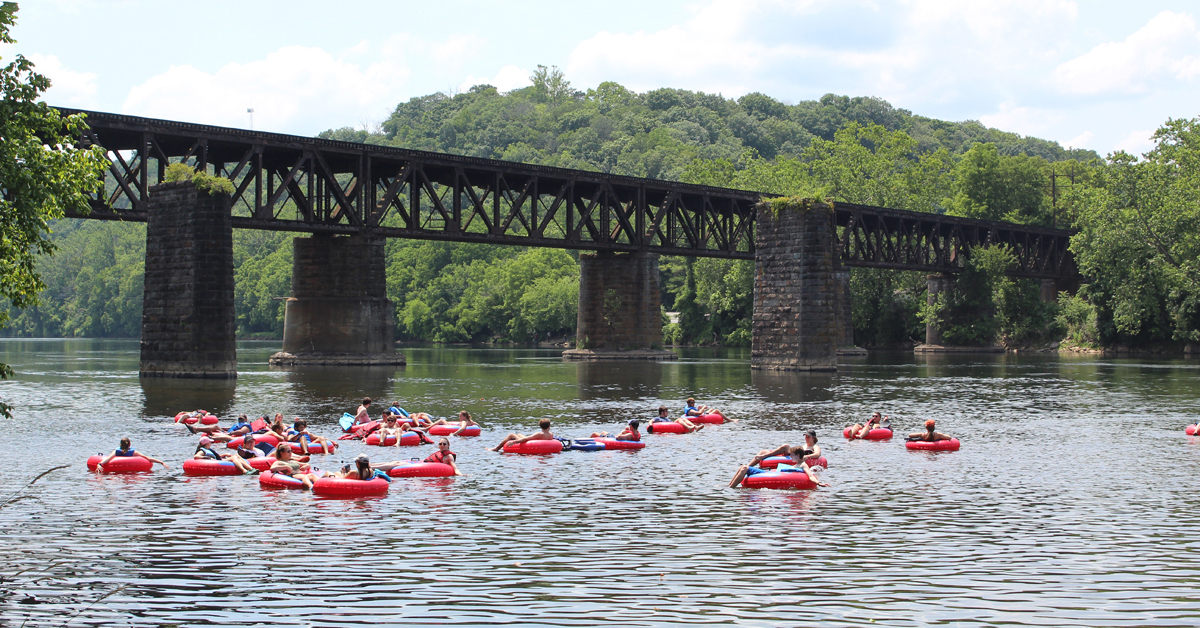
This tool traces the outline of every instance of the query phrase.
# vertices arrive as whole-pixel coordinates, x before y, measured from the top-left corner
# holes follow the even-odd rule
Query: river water
[[[1200,417],[1200,365],[1195,361],[1147,361],[1002,355],[934,357],[888,354],[848,361],[837,376],[752,372],[745,351],[684,350],[679,363],[565,364],[554,350],[407,347],[407,367],[274,370],[265,365],[275,343],[241,343],[237,383],[138,382],[136,341],[0,340],[0,359],[17,368],[17,379],[0,383],[0,397],[18,409],[13,420],[0,419],[0,625],[143,626],[631,625],[676,624],[906,626],[1194,626],[1200,623],[1200,560],[1189,544],[1200,534],[1200,442],[1182,431]],[[406,408],[445,417],[466,408],[484,424],[483,437],[454,441],[465,478],[394,481],[383,499],[326,500],[298,491],[263,491],[254,477],[188,478],[179,469],[196,441],[168,417],[199,406],[226,416],[282,413],[308,417],[316,432],[336,436],[335,419],[365,396],[401,400]],[[530,432],[541,417],[553,420],[556,434],[577,437],[651,415],[660,402],[678,411],[689,394],[742,420],[687,436],[649,436],[645,450],[524,457],[484,452],[509,431]],[[801,492],[725,488],[735,468],[760,449],[801,441],[805,429],[816,429],[831,467],[820,474],[833,487]],[[916,431],[926,417],[964,442],[959,453],[906,452],[902,442],[846,442],[840,429],[877,409],[892,416],[899,432]],[[96,477],[83,466],[88,454],[111,451],[126,434],[137,448],[172,464],[147,475]],[[315,458],[328,469],[366,450],[378,461],[383,450],[348,441],[333,455]],[[403,458],[433,452],[425,446],[400,450]]]

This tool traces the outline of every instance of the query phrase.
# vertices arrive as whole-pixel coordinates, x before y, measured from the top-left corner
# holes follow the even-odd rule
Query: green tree
[[[100,148],[85,148],[75,145],[85,127],[82,115],[64,117],[37,98],[51,85],[46,77],[35,72],[33,64],[20,54],[12,62],[0,69],[0,296],[19,308],[35,305],[44,285],[35,270],[35,255],[52,253],[53,245],[49,238],[48,220],[63,216],[66,209],[88,211],[88,193],[96,190],[107,162]],[[17,3],[5,2],[0,6],[0,43],[15,43],[8,31],[15,23]],[[12,376],[10,367],[0,364],[0,379]],[[10,416],[10,407],[0,402],[0,414]],[[7,314],[0,311],[0,325],[7,323]]]
[[[1049,181],[1045,159],[1023,155],[1006,156],[999,153],[995,144],[983,143],[971,146],[954,168],[953,197],[949,200],[950,214],[973,218],[1050,226]]]
[[[1140,159],[1123,152],[1112,153],[1096,170],[1093,185],[1077,187],[1069,196],[1081,232],[1072,238],[1071,248],[1088,283],[1079,295],[1094,311],[1094,334],[1102,344],[1144,345],[1169,341],[1200,342],[1200,119],[1170,119],[1154,134],[1155,147]],[[1083,311],[1080,303],[1071,304],[1074,322],[1091,320],[1093,314]],[[1086,335],[1088,331],[1075,328],[1072,335]]]

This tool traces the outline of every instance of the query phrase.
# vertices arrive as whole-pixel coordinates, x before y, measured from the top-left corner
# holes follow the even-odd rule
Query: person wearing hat
[[[366,454],[359,454],[354,460],[352,464],[346,464],[337,472],[333,472],[335,477],[347,479],[354,479],[371,480],[376,477],[380,477],[390,482],[389,476],[384,472],[376,469],[372,467]]]
[[[200,438],[193,457],[195,459],[207,459],[217,461],[230,461],[245,475],[257,474],[259,471],[251,467],[240,455],[220,453],[211,448],[215,442],[211,437],[205,436]]]
[[[919,432],[910,434],[907,439],[911,441],[927,441],[931,442],[945,440],[952,440],[951,436],[935,431],[935,422],[932,418],[924,422],[925,432]]]

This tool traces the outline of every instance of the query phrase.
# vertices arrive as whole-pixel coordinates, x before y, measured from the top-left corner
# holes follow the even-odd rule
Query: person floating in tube
[[[517,433],[510,433],[495,447],[490,451],[498,452],[502,450],[505,445],[510,443],[519,444],[530,441],[539,440],[555,440],[554,435],[550,432],[551,422],[547,419],[542,419],[539,423],[540,432],[527,436]]]
[[[802,461],[809,465],[811,465],[822,456],[822,452],[818,442],[818,438],[815,431],[810,430],[805,433],[805,445],[802,454]],[[751,462],[755,465],[765,459],[776,456],[790,456],[793,447],[787,444],[785,444],[773,450],[761,450],[757,455],[758,462]]]
[[[468,411],[464,410],[459,412],[457,421],[448,421],[443,418],[433,422],[429,426],[429,428],[439,425],[446,425],[451,426],[458,425],[457,430],[450,436],[457,436],[465,429],[472,426],[481,427],[478,423],[474,421]]]
[[[769,452],[761,452],[752,458],[749,464],[741,465],[729,483],[729,488],[739,487],[746,477],[769,471],[758,466],[766,457],[785,452],[792,459],[797,472],[805,472],[811,481],[818,486],[829,487],[829,483],[821,482],[804,460],[806,451],[811,451],[802,446],[790,446],[786,444]],[[813,445],[815,446],[815,433],[809,432],[813,437]]]
[[[97,464],[95,469],[96,473],[100,474],[104,473],[104,465],[109,463],[113,458],[120,457],[139,457],[148,460],[152,463],[157,463],[161,465],[165,468],[169,468],[168,464],[158,459],[138,452],[131,447],[131,440],[127,437],[120,439],[119,448],[104,458]]]
[[[704,424],[695,424],[685,417],[677,419],[672,419],[668,417],[669,409],[665,406],[660,406],[658,410],[658,416],[652,419],[651,423],[658,423],[675,422],[684,426],[689,433],[697,431],[703,428]]]
[[[867,422],[863,425],[856,424],[849,427],[850,439],[858,439],[865,438],[870,431],[877,428],[891,430],[890,423],[890,416],[881,416],[881,412],[875,411]]]
[[[641,425],[639,420],[635,419],[629,421],[622,431],[614,436],[609,434],[607,431],[595,432],[591,434],[591,438],[610,438],[620,441],[640,441],[640,434],[637,429]]]
[[[684,417],[697,417],[711,414],[720,416],[724,420],[735,422],[738,420],[728,418],[718,409],[707,406],[696,407],[696,402],[694,398],[689,397],[686,401],[686,405]]]
[[[924,422],[925,432],[920,432],[909,434],[907,441],[920,441],[933,442],[947,440],[952,440],[951,436],[935,431],[935,422],[932,418]]]

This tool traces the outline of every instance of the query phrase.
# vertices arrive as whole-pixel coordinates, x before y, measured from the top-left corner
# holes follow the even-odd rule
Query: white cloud
[[[761,90],[781,98],[813,98],[829,91],[880,96],[910,106],[926,103],[987,102],[988,109],[1011,94],[1000,93],[1006,83],[1028,80],[1029,69],[1056,60],[1064,44],[1058,34],[1076,18],[1078,7],[1070,0],[997,0],[971,3],[954,0],[914,0],[886,4],[870,0],[713,0],[684,23],[653,32],[600,33],[580,43],[570,55],[566,73],[574,82],[587,83],[618,79],[637,90],[667,85],[736,95]]]
[[[1048,133],[1053,133],[1057,131],[1063,121],[1064,115],[1059,111],[1026,106],[1021,106],[1014,102],[1008,101],[1000,104],[998,111],[978,117],[979,121],[987,126],[1027,135],[1046,137]]]
[[[295,133],[311,133],[361,120],[384,117],[400,98],[400,88],[408,81],[409,71],[397,47],[389,42],[378,62],[365,67],[333,56],[320,48],[297,46],[284,47],[269,54],[263,59],[244,63],[230,63],[211,74],[189,65],[175,66],[131,89],[122,107],[122,113],[227,126],[245,127],[248,123],[247,108],[255,108],[255,129]],[[362,55],[361,45],[351,50]]]
[[[1054,79],[1062,91],[1073,94],[1092,95],[1106,93],[1134,94],[1147,92],[1154,83],[1165,80],[1190,80],[1200,74],[1200,33],[1191,15],[1164,11],[1155,16],[1144,26],[1120,42],[1107,42],[1096,46],[1086,53],[1059,65],[1054,72]]]
[[[97,75],[93,73],[76,72],[66,67],[56,56],[32,53],[26,56],[35,64],[35,71],[48,77],[51,81],[51,88],[43,94],[43,100],[53,105],[87,109],[95,107],[98,90]]]
[[[502,92],[525,87],[531,84],[530,78],[532,71],[513,65],[507,65],[500,69],[493,78],[481,77],[476,77],[468,75],[459,87],[459,91],[466,91],[476,85],[487,84],[495,87]]]
[[[1123,150],[1136,156],[1149,151],[1155,145],[1151,137],[1154,133],[1154,130],[1138,130],[1128,134],[1114,146],[1113,150]]]
[[[1091,131],[1084,131],[1084,132],[1070,139],[1063,143],[1064,146],[1070,148],[1092,148],[1092,142],[1095,136]]]

